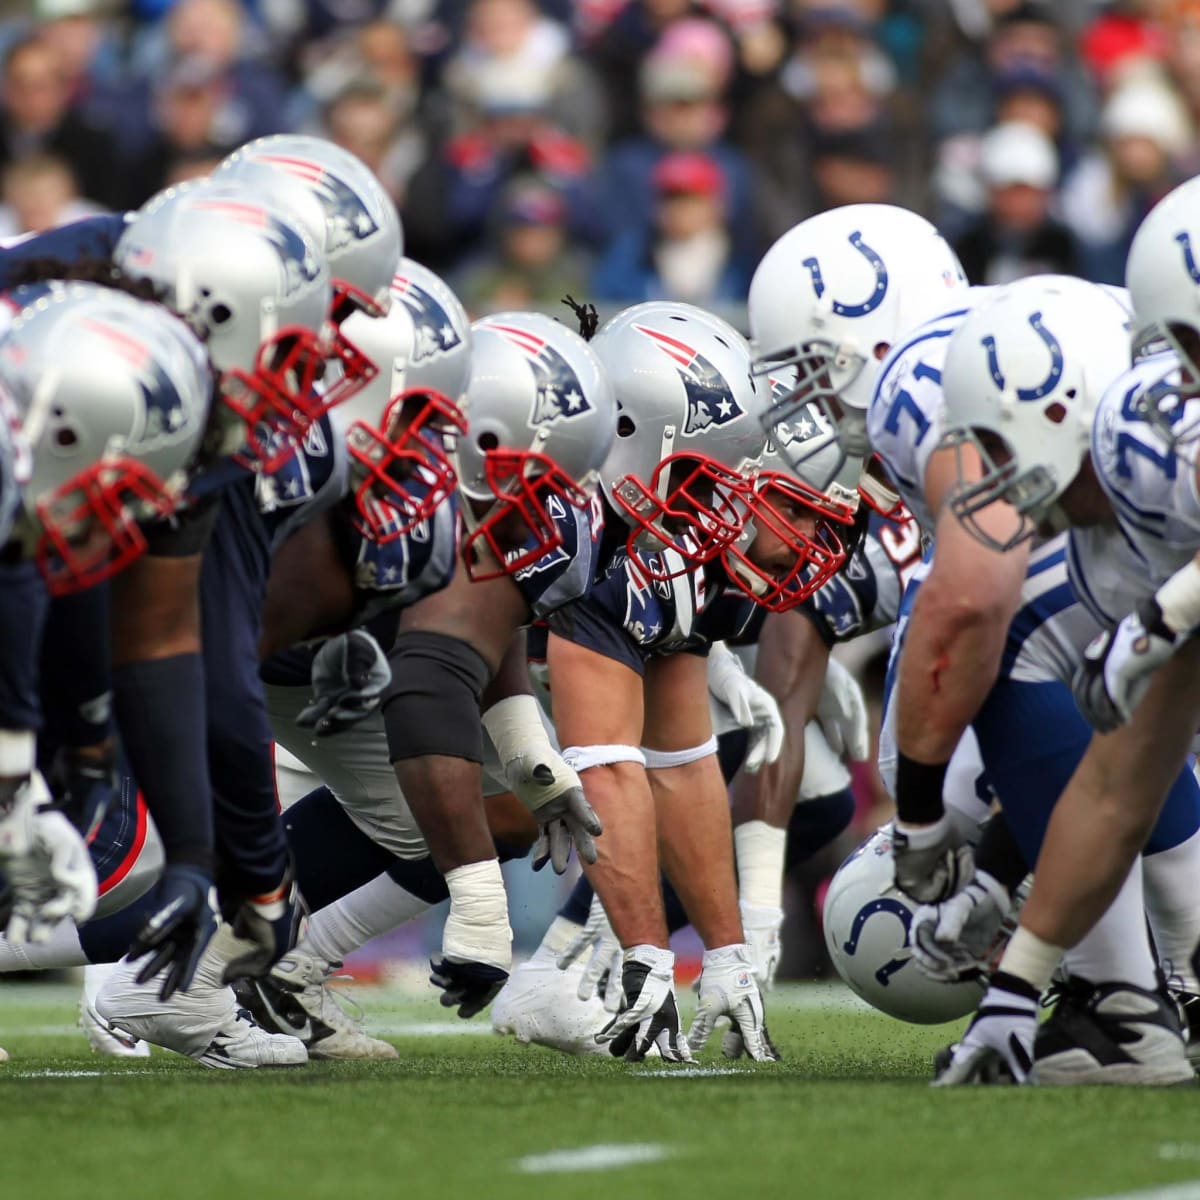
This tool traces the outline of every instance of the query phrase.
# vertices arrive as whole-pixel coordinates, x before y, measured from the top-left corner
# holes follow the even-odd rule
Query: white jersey
[[[928,535],[932,535],[935,523],[924,492],[926,467],[943,434],[945,405],[940,379],[950,338],[972,309],[963,307],[924,324],[891,350],[885,359],[868,412],[868,430],[873,448],[882,460],[903,499]],[[1065,536],[1038,545],[1031,556],[1020,608],[1010,624],[1001,677],[1033,682],[1057,680],[1069,682],[1084,648],[1100,629],[1096,619],[1079,604],[1068,580]],[[901,613],[910,608],[925,567],[909,587]],[[976,304],[992,295],[993,289],[972,289],[971,298]]]
[[[1200,546],[1200,500],[1196,482],[1198,443],[1186,443],[1173,452],[1156,428],[1142,417],[1139,402],[1146,389],[1178,379],[1178,359],[1166,352],[1138,361],[1107,389],[1098,406],[1092,426],[1092,460],[1098,478],[1116,514],[1117,526],[1074,530],[1071,534],[1070,561],[1072,583],[1097,620],[1112,626],[1193,557]],[[1200,419],[1200,400],[1188,400],[1179,410],[1180,418],[1189,423]]]

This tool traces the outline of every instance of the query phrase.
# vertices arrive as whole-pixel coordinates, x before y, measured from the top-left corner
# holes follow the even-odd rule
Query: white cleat
[[[84,978],[79,1013],[79,1022],[94,1052],[103,1056],[121,1058],[150,1058],[150,1045],[119,1030],[110,1030],[95,1010],[95,998],[118,964],[99,964],[89,964],[84,967]]]
[[[1059,1000],[1050,1018],[1040,1026],[1035,1044],[1034,1080],[1041,1085],[1074,1085],[1117,1084],[1148,1086],[1166,1086],[1194,1082],[1195,1074],[1187,1054],[1178,1010],[1173,1000],[1161,993],[1119,983],[1095,985],[1072,977],[1059,987]]]
[[[516,968],[492,1004],[492,1028],[497,1034],[514,1036],[520,1043],[541,1045],[570,1054],[593,1054],[609,1056],[608,1046],[596,1043],[595,1037],[613,1018],[596,994],[587,1000],[580,1000],[577,991],[585,963],[576,962],[565,971],[558,968],[552,955],[540,948],[530,960]]]
[[[134,979],[139,966],[126,960],[119,963],[94,1000],[94,1012],[109,1031],[149,1042],[192,1058],[204,1066],[221,1069],[251,1069],[261,1067],[304,1065],[309,1059],[303,1043],[294,1038],[271,1034],[255,1025],[249,1014],[238,1008],[231,988],[207,985],[197,976],[188,992],[178,992],[165,1002],[158,998],[158,980],[139,985]]]
[[[298,947],[278,961],[266,977],[241,979],[236,986],[237,996],[262,1027],[298,1038],[307,1046],[310,1057],[317,1059],[355,1060],[395,1060],[399,1054],[391,1044],[366,1033],[360,1016],[353,1015],[340,1005],[328,983],[340,963],[333,964]]]

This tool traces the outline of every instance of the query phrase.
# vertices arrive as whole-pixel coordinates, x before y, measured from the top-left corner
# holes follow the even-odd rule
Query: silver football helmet
[[[555,320],[537,313],[500,313],[472,324],[470,376],[463,404],[469,432],[457,441],[454,457],[467,527],[466,560],[473,579],[518,573],[561,544],[561,535],[546,508],[586,507],[613,440],[617,423],[617,408],[611,385],[598,358],[582,337]],[[489,569],[491,559],[500,564],[500,570]]]
[[[749,291],[749,318],[757,371],[763,373],[793,368],[791,395],[771,408],[766,425],[791,422],[809,402],[818,403],[834,427],[842,453],[861,460],[870,452],[866,429],[866,413],[884,351],[916,326],[962,303],[968,286],[957,256],[931,223],[911,211],[892,205],[862,204],[831,209],[801,222],[774,243],[756,269]]]
[[[225,159],[215,174],[242,177],[251,185],[262,178],[263,170],[286,173],[304,184],[323,206],[327,225],[325,248],[335,291],[334,319],[339,322],[355,308],[376,316],[384,315],[391,303],[390,286],[403,252],[402,231],[394,203],[370,169],[352,153],[323,138],[295,133],[262,137],[239,148]]]
[[[437,275],[410,259],[403,259],[392,284],[392,302],[386,316],[374,317],[358,310],[343,322],[343,332],[377,367],[377,375],[338,411],[346,422],[356,511],[355,524],[363,535],[379,542],[391,541],[411,531],[453,493],[457,481],[447,442],[466,433],[466,423],[459,406],[469,381],[471,336],[470,321],[459,299]]]
[[[884,826],[860,846],[836,872],[825,895],[823,924],[827,949],[837,973],[852,990],[875,1009],[909,1023],[936,1024],[957,1019],[974,1010],[984,991],[983,982],[938,982],[925,975],[913,961],[909,933],[916,905],[895,887],[890,824]]]
[[[272,471],[295,452],[296,438],[343,396],[318,387],[327,351],[326,322],[332,290],[324,257],[295,219],[270,201],[231,195],[225,186],[210,187],[203,183],[162,192],[134,216],[114,250],[114,261],[130,277],[147,279],[160,289],[165,303],[182,317],[205,342],[213,365],[218,369],[225,422],[224,453],[238,451],[261,470]]]
[[[947,501],[964,528],[983,544],[1002,552],[1046,529],[1067,526],[1057,501],[1078,473],[1090,447],[1092,417],[1103,391],[1130,364],[1131,340],[1129,312],[1111,292],[1072,276],[1033,276],[1006,286],[990,303],[971,313],[951,336],[942,373],[945,410],[941,447],[956,450],[959,476]],[[1012,506],[1017,516],[1016,526],[1005,516],[982,516],[1000,500]]]
[[[9,331],[0,341],[0,389],[21,421],[21,432],[32,454],[31,475],[24,489],[23,535],[53,594],[74,591],[106,579],[139,556],[146,544],[136,522],[171,513],[186,482],[186,470],[204,438],[215,379],[203,346],[187,327],[162,307],[98,285],[75,283],[28,288],[29,302],[16,315]],[[25,289],[17,289],[11,300],[19,302]]]
[[[632,529],[628,545],[649,577],[662,579],[683,573],[717,557],[744,530],[745,510],[739,502],[749,488],[748,472],[757,466],[766,441],[761,423],[768,397],[750,373],[750,349],[745,339],[721,319],[685,303],[651,302],[627,309],[605,324],[590,344],[610,376],[618,404],[617,436],[601,470],[601,486],[612,505]]]

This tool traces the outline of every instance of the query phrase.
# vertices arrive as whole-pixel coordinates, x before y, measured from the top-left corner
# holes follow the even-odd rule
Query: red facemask
[[[36,509],[42,532],[35,549],[35,559],[53,597],[78,592],[108,579],[135,561],[146,550],[146,540],[131,510],[136,509],[138,519],[170,515],[175,505],[158,476],[136,459],[103,460],[81,472],[51,494],[38,501]]]
[[[847,556],[836,528],[853,526],[854,510],[850,505],[833,500],[799,480],[777,472],[759,472],[752,495],[745,502],[756,530],[768,531],[791,552],[792,560],[786,571],[776,576],[757,564],[736,544],[723,551],[722,562],[731,581],[761,606],[775,612],[785,612],[812,596],[842,568]],[[816,525],[811,533],[799,527],[793,514],[797,506],[812,514]]]
[[[422,521],[430,520],[439,506],[451,496],[457,484],[456,470],[446,452],[445,437],[466,435],[468,425],[459,408],[441,393],[415,388],[396,395],[384,411],[380,430],[360,420],[351,425],[348,437],[349,454],[358,469],[354,471],[356,515],[350,519],[363,537],[383,545],[407,534]]]
[[[486,516],[472,529],[465,541],[465,560],[470,579],[480,581],[518,573],[563,544],[562,532],[552,514],[555,508],[565,506],[582,509],[589,505],[589,497],[552,459],[532,451],[489,450],[485,456],[485,478],[496,500]],[[489,559],[501,565],[495,568],[488,566]],[[483,547],[489,552],[485,559],[481,554]]]
[[[702,456],[678,453],[661,461],[647,485],[633,475],[618,480],[612,488],[613,500],[635,526],[627,542],[628,553],[648,580],[664,580],[685,574],[719,556],[741,534],[746,514],[736,501],[744,501],[751,486],[742,475]],[[673,550],[678,566],[671,567],[664,552],[646,554],[647,549],[654,551]],[[648,535],[656,542],[651,548],[637,543]],[[659,494],[663,481],[677,479],[669,483],[665,498]]]

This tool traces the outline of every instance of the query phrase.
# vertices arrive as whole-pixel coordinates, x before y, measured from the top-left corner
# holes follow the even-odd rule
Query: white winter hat
[[[1155,142],[1168,154],[1179,155],[1187,151],[1193,140],[1193,132],[1186,108],[1177,94],[1167,84],[1139,79],[1119,87],[1110,97],[1104,106],[1100,120],[1101,132],[1108,138],[1143,137]]]
[[[983,136],[980,148],[980,169],[983,180],[988,186],[999,187],[1020,184],[1047,189],[1053,188],[1057,182],[1059,170],[1058,154],[1052,141],[1042,130],[1026,122],[1013,121],[999,124]]]

